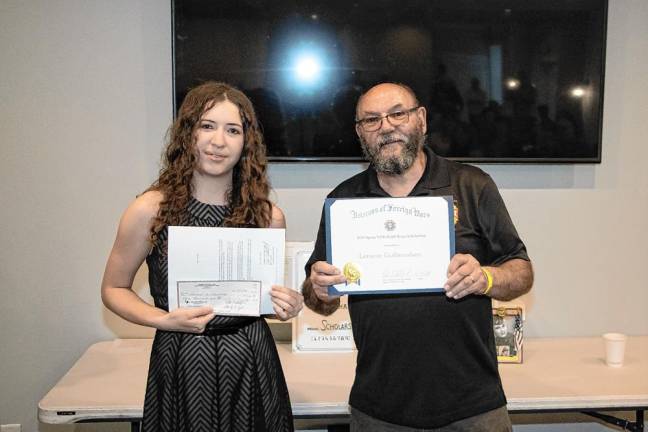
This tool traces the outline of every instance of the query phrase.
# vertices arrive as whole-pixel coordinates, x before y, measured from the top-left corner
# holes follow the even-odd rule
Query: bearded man
[[[497,365],[492,320],[491,299],[510,300],[530,291],[533,281],[533,272],[525,247],[518,235],[495,184],[489,176],[478,168],[441,158],[425,145],[426,111],[410,88],[403,84],[383,83],[371,88],[359,98],[356,108],[356,131],[366,157],[370,163],[368,169],[342,183],[329,194],[329,198],[452,196],[455,208],[455,255],[451,258],[443,293],[416,293],[351,295],[348,302],[355,342],[358,350],[356,374],[349,401],[352,431],[444,431],[503,432],[512,430]],[[326,315],[336,311],[340,299],[328,295],[328,286],[346,282],[341,270],[326,262],[325,222],[323,214],[314,251],[307,265],[303,293],[306,305],[313,310]]]

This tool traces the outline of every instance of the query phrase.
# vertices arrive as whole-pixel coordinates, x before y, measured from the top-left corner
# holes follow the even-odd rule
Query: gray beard
[[[418,127],[410,136],[402,133],[393,133],[379,137],[375,147],[370,148],[363,137],[359,137],[364,156],[374,167],[377,172],[389,175],[401,175],[412,166],[416,158],[419,148],[421,148],[425,140],[425,136]],[[382,157],[380,153],[380,147],[384,144],[394,140],[397,139],[404,141],[404,147],[400,155]]]

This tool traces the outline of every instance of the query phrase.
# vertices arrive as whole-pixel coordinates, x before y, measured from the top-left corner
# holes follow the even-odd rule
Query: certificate
[[[329,287],[329,293],[333,295],[354,294],[442,291],[447,278],[447,269],[454,250],[454,230],[452,197],[367,198],[361,199],[326,199],[325,213],[328,262],[340,269],[346,277],[346,282]]]
[[[173,310],[181,305],[179,297],[178,282],[231,281],[258,281],[261,285],[259,310],[256,314],[274,314],[270,293],[272,284],[284,285],[285,229],[200,227],[170,226],[168,230],[168,298],[169,310]]]
[[[259,281],[177,281],[178,303],[184,307],[195,307],[209,305],[214,308],[214,312],[218,315],[253,316],[260,316],[261,282]]]

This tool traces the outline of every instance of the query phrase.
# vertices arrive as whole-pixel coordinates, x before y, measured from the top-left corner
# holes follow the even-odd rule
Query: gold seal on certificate
[[[358,265],[352,262],[347,262],[343,267],[343,273],[346,279],[347,279],[347,283],[356,284],[354,283],[361,284],[359,283],[361,276],[361,272]]]

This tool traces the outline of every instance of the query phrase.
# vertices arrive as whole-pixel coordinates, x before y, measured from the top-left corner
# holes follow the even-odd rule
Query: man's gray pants
[[[439,428],[429,429],[419,429],[396,425],[376,419],[358,410],[351,407],[351,415],[350,432],[512,432],[512,425],[505,405],[494,410],[483,413],[475,416],[460,420]]]

